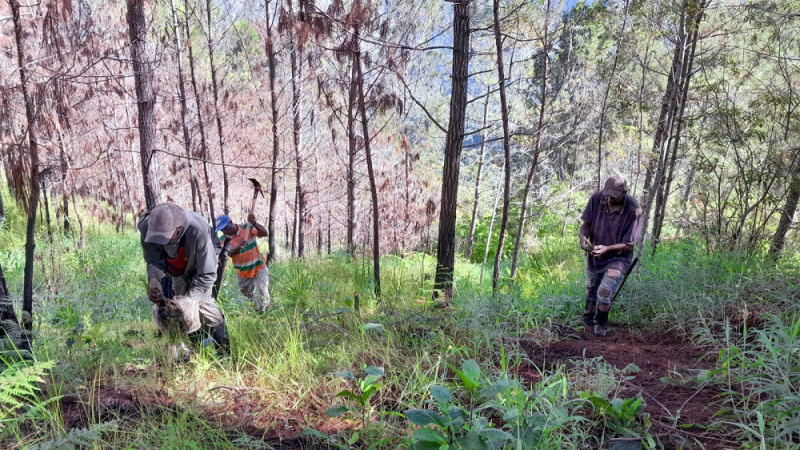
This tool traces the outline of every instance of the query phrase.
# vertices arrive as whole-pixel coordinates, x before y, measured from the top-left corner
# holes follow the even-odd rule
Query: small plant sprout
[[[372,409],[370,403],[371,399],[378,391],[381,386],[380,379],[386,375],[381,367],[369,366],[364,369],[364,375],[357,379],[350,371],[336,372],[333,375],[337,375],[347,380],[356,388],[352,390],[344,389],[335,396],[347,399],[351,402],[351,405],[343,404],[332,406],[326,410],[326,414],[330,417],[337,417],[347,413],[360,413],[363,427],[369,423],[369,419]]]

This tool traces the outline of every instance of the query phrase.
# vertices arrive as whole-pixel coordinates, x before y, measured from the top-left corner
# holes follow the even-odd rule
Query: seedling
[[[371,399],[377,392],[381,385],[380,378],[386,375],[381,367],[369,366],[364,369],[364,375],[357,379],[350,371],[336,372],[335,374],[349,381],[355,386],[354,390],[345,389],[339,392],[336,396],[348,399],[352,402],[352,405],[341,404],[333,406],[326,410],[326,416],[335,417],[348,413],[360,413],[362,422],[362,427],[366,425],[369,421],[370,414],[372,409],[370,403]]]

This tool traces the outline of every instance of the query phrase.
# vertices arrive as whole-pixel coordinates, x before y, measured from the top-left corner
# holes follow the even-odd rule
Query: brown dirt
[[[693,369],[711,369],[714,363],[703,350],[672,333],[661,334],[636,332],[611,324],[609,334],[604,337],[595,337],[592,333],[576,331],[548,345],[539,345],[532,339],[523,348],[535,366],[521,367],[519,375],[532,383],[541,380],[538,369],[547,370],[555,365],[577,360],[600,357],[619,370],[633,363],[641,369],[631,381],[623,381],[621,397],[628,398],[641,394],[646,404],[645,412],[649,413],[653,423],[651,433],[658,436],[667,448],[697,448],[701,445],[707,449],[736,448],[740,445],[725,438],[724,434],[711,433],[704,426],[711,424],[713,415],[718,409],[714,404],[718,391],[710,387],[699,386],[688,383],[676,385],[665,383],[661,379],[667,377],[681,382],[681,376],[690,377]]]

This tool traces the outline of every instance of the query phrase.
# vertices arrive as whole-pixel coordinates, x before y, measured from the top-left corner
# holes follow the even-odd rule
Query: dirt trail
[[[686,448],[698,448],[699,444],[709,449],[737,448],[736,443],[728,440],[724,434],[712,433],[703,427],[711,423],[713,414],[719,409],[713,405],[719,392],[710,387],[665,383],[661,378],[670,378],[681,381],[680,375],[689,378],[695,369],[713,369],[713,360],[709,360],[705,351],[671,333],[661,334],[636,332],[620,326],[610,325],[611,332],[606,337],[596,337],[590,333],[577,331],[548,345],[539,345],[530,341],[523,348],[537,367],[547,370],[555,365],[577,360],[600,357],[619,370],[633,363],[641,369],[632,380],[623,382],[621,397],[628,398],[641,393],[647,405],[645,411],[650,414],[653,424],[651,433],[658,435],[668,448],[681,448],[681,441]],[[537,370],[530,367],[521,369],[520,376],[535,383],[540,378]]]

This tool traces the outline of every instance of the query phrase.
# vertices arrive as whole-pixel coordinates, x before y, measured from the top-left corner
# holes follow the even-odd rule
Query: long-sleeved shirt
[[[216,279],[217,273],[218,256],[221,250],[221,246],[217,235],[203,217],[193,212],[185,212],[185,219],[178,240],[178,245],[172,247],[153,244],[144,242],[148,227],[149,211],[138,222],[137,227],[140,232],[140,241],[147,266],[148,279],[154,277],[160,280],[167,274],[167,258],[176,256],[180,247],[184,248],[183,254],[185,266],[182,274],[178,275],[185,281],[188,288],[188,295],[198,300],[210,298],[213,285]]]

